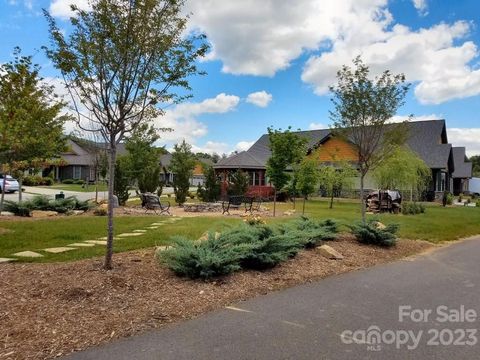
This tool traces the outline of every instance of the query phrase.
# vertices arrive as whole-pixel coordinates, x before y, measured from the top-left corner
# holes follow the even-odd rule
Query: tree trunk
[[[362,221],[365,225],[366,223],[366,206],[364,196],[364,179],[365,175],[362,171],[360,179],[360,193],[361,207],[361,211]]]
[[[4,201],[5,193],[6,175],[4,174],[2,186],[1,196],[0,203],[0,215],[3,210]]]
[[[19,202],[23,201],[22,200],[22,180],[20,177],[18,180],[19,185],[18,196]]]
[[[333,189],[332,191],[330,201],[329,209],[332,209],[333,208],[334,194]]]
[[[410,194],[410,201],[413,202],[413,187],[411,187]]]
[[[305,212],[305,208],[306,198],[308,197],[304,196],[303,203],[302,214],[303,216]]]
[[[274,190],[274,197],[273,212],[273,217],[277,216],[276,215],[276,201],[277,191],[275,187]]]
[[[114,229],[113,216],[114,218],[113,210],[113,202],[115,174],[116,156],[116,144],[114,140],[111,140],[110,143],[109,156],[110,154],[109,165],[109,170],[108,193],[108,214],[107,237],[106,254],[105,256],[104,269],[108,270],[112,269],[113,243]]]

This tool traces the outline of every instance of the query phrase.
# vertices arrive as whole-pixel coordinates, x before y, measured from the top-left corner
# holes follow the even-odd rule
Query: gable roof
[[[451,167],[452,146],[448,142],[446,130],[445,120],[427,120],[406,123],[409,132],[406,143],[430,168],[441,169]],[[268,134],[264,134],[245,152],[233,155],[225,159],[221,159],[214,167],[219,168],[265,168],[267,161],[271,154]],[[328,139],[332,134],[332,130],[328,129],[321,130],[301,131],[295,133],[308,139],[307,148],[312,149]],[[389,124],[386,129],[396,126],[396,124]]]
[[[67,138],[67,145],[68,149],[63,153],[59,156],[69,165],[89,166],[93,164],[95,159],[95,155],[92,151],[93,148],[101,149],[102,150],[106,150],[108,147],[106,143],[97,143],[90,140],[85,139]],[[117,146],[117,155],[124,155],[127,151],[124,143],[119,143]]]
[[[453,160],[455,165],[455,169],[452,175],[453,178],[472,178],[472,163],[467,160],[465,147],[453,147],[452,151],[453,155]]]

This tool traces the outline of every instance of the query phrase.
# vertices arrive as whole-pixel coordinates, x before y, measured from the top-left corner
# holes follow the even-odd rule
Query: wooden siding
[[[325,142],[312,152],[309,156],[316,158],[321,162],[344,161],[357,161],[358,157],[355,147],[347,142],[343,140],[336,138],[332,137]]]
[[[195,166],[195,167],[193,171],[193,175],[203,175],[203,171],[204,171],[203,167],[201,163],[197,163]]]

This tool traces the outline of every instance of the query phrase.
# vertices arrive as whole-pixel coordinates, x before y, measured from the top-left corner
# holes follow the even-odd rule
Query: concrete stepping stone
[[[12,256],[23,257],[28,257],[32,258],[43,257],[43,255],[33,251],[23,251],[21,252],[17,252],[19,253],[12,254]]]
[[[73,244],[69,244],[66,246],[73,247],[90,247],[95,246],[95,244],[89,243],[71,243]]]
[[[165,222],[160,222],[158,223],[152,223],[151,226],[157,226],[157,227],[165,224]]]
[[[109,238],[105,237],[101,237],[96,240],[101,240],[105,241]],[[117,237],[113,237],[113,240],[119,240],[119,238]]]
[[[107,245],[107,241],[103,240],[88,240],[83,242],[96,245]]]
[[[151,227],[147,227],[147,229],[153,229],[151,230],[156,229],[160,228],[158,227],[160,226],[149,226]]]
[[[4,258],[0,257],[0,263],[6,263],[16,261],[19,259],[11,258]]]
[[[134,233],[146,233],[147,231],[148,230],[139,229],[137,230],[133,230]]]
[[[54,248],[49,248],[43,249],[43,251],[55,254],[60,253],[66,252],[69,251],[74,250],[77,248],[69,247],[52,247]]]
[[[132,233],[126,233],[120,234],[117,236],[121,238],[128,237],[132,237],[144,235],[144,233],[134,232]]]

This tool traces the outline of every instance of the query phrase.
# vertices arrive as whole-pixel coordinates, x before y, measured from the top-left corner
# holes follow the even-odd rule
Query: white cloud
[[[444,117],[445,116],[432,113],[433,114],[412,116],[408,115],[396,115],[391,118],[390,118],[388,122],[393,123],[398,123],[406,121],[418,121],[433,120],[444,119]]]
[[[448,140],[454,146],[462,146],[466,147],[467,156],[480,155],[480,128],[447,128]]]
[[[155,125],[160,128],[170,128],[175,131],[161,133],[161,142],[177,143],[184,140],[193,145],[197,139],[205,136],[208,132],[207,125],[198,120],[198,116],[205,114],[221,114],[235,110],[240,100],[238,96],[221,93],[214,98],[210,98],[197,103],[186,103],[180,104],[171,109],[166,110],[165,115],[158,117],[155,121]],[[211,143],[210,147],[212,150],[215,143]]]
[[[319,123],[313,122],[309,124],[309,130],[315,130],[328,129],[329,127],[329,126],[322,123]]]
[[[388,68],[394,73],[403,72],[415,85],[415,94],[421,103],[439,104],[446,101],[480,94],[480,70],[472,64],[479,59],[477,47],[474,42],[464,40],[471,32],[472,24],[464,21],[458,21],[451,24],[441,23],[427,28],[416,30],[395,22],[388,8],[388,0],[298,0],[293,7],[289,2],[270,0],[259,1],[255,0],[233,1],[216,0],[192,1],[187,3],[188,11],[194,12],[190,24],[191,28],[205,32],[212,45],[212,50],[206,59],[223,61],[223,71],[227,73],[272,76],[278,71],[288,68],[293,61],[306,52],[319,51],[319,55],[312,55],[306,63],[302,76],[303,81],[312,85],[317,94],[324,95],[328,92],[328,86],[334,84],[336,71],[344,64],[350,64],[354,57],[361,54],[375,75]],[[428,9],[428,0],[412,0],[412,4],[423,15]]]
[[[459,21],[451,25],[440,24],[427,29],[413,31],[403,25],[395,25],[391,31],[383,30],[380,39],[355,42],[356,35],[351,39],[336,42],[332,51],[309,58],[302,75],[303,80],[313,85],[316,93],[321,95],[328,93],[328,86],[335,83],[335,72],[344,64],[351,63],[351,59],[360,53],[365,61],[369,66],[374,76],[386,69],[396,73],[405,72],[408,81],[419,82],[415,89],[415,94],[421,103],[441,103],[451,99],[475,95],[480,93],[480,70],[475,70],[468,65],[472,61],[478,56],[477,47],[473,42],[468,41],[457,46],[456,43],[469,34],[471,27],[470,23]]]
[[[245,151],[249,149],[255,142],[256,141],[241,141],[237,143],[234,150],[241,151]]]
[[[206,153],[213,154],[215,153],[220,155],[225,153],[229,153],[230,151],[230,146],[226,143],[220,142],[208,141],[202,146],[192,145],[192,151],[196,153],[197,152],[202,152]]]
[[[413,2],[414,7],[415,7],[420,15],[425,16],[428,14],[428,7],[427,0],[412,0]]]
[[[66,19],[70,18],[74,14],[71,10],[71,5],[76,5],[79,9],[86,10],[90,10],[89,0],[52,0],[51,5],[50,3],[49,11],[52,16],[61,18]]]
[[[247,97],[246,102],[249,103],[256,105],[256,106],[264,108],[267,107],[272,100],[273,98],[272,94],[270,94],[265,91],[257,91],[259,92],[250,93]]]

